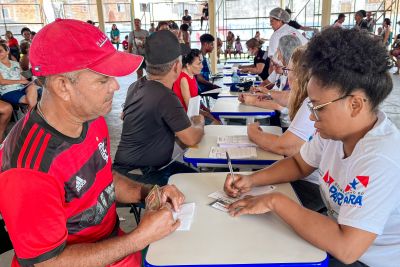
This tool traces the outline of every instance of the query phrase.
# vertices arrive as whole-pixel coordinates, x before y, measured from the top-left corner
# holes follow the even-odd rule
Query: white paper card
[[[263,194],[270,193],[277,188],[273,185],[268,185],[266,186],[254,187],[248,192],[242,195],[241,197],[235,198],[230,197],[222,190],[217,191],[212,193],[208,195],[208,197],[213,198],[218,200],[218,199],[230,204],[245,197],[247,195],[258,196]]]
[[[200,103],[201,97],[199,96],[194,97],[190,98],[187,113],[188,117],[191,118],[192,116],[196,116],[199,115],[200,107]]]
[[[181,223],[177,230],[178,231],[188,231],[190,230],[194,215],[195,209],[195,203],[186,203],[181,205],[179,212],[173,212],[173,216],[175,220],[179,219]]]
[[[251,141],[249,139],[247,135],[236,135],[232,136],[218,136],[217,141],[218,146],[221,147],[256,147],[257,145]]]
[[[230,148],[222,147],[214,147],[214,146],[210,148],[209,158],[224,159],[226,159],[226,152],[228,152],[231,159],[246,159],[257,158],[257,154],[256,147],[228,147]]]

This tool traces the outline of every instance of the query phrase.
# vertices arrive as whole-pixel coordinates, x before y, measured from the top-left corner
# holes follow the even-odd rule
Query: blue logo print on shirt
[[[351,182],[347,184],[344,190],[336,183],[334,178],[329,175],[329,171],[327,171],[323,178],[324,182],[328,185],[329,189],[329,196],[332,201],[340,206],[344,204],[357,207],[363,207],[363,199],[365,188],[367,188],[369,181],[369,176],[356,176]]]

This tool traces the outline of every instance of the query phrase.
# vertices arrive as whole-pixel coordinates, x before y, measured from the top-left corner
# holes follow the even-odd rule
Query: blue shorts
[[[2,95],[1,96],[1,100],[3,100],[7,102],[12,104],[16,104],[20,103],[21,98],[25,96],[26,94],[26,90],[29,85],[28,85],[26,86],[25,86],[21,89],[8,92]]]

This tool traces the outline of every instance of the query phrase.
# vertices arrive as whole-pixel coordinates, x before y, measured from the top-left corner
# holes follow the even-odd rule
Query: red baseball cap
[[[47,25],[36,34],[30,47],[30,53],[29,57],[32,68],[32,73],[36,76],[45,76],[86,69],[108,76],[118,77],[127,75],[137,70],[143,61],[143,57],[124,52],[117,51],[105,34],[96,27],[88,23],[82,21],[70,19],[59,19]]]

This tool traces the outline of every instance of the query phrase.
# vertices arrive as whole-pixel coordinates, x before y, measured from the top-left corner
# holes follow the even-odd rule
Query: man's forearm
[[[214,85],[214,84],[208,81],[204,78],[202,74],[198,74],[197,76],[196,74],[197,81],[202,84],[209,85]]]
[[[88,267],[107,266],[137,251],[141,250],[148,245],[146,239],[142,238],[142,234],[138,232],[132,232],[131,234],[107,239],[99,242],[91,243],[68,245],[61,254],[48,260],[34,266],[43,267],[51,266],[64,267],[77,266]]]
[[[143,201],[151,189],[152,185],[143,184],[136,182],[121,174],[116,171],[113,171],[113,178],[115,189],[116,197],[116,201],[122,203],[137,203]]]

